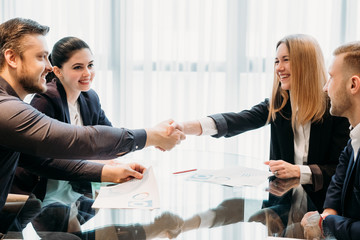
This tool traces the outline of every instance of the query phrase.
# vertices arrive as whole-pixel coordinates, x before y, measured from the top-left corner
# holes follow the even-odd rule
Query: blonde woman
[[[340,153],[347,143],[349,136],[349,122],[344,118],[334,117],[329,114],[329,99],[322,89],[326,82],[326,72],[324,64],[324,60],[320,46],[313,37],[300,34],[286,36],[277,43],[274,67],[274,82],[271,98],[264,101],[248,110],[237,113],[225,113],[212,115],[203,119],[174,124],[175,127],[191,135],[211,135],[215,137],[229,137],[270,124],[271,128],[270,161],[265,162],[276,177],[281,179],[298,178],[301,185],[281,198],[282,207],[281,212],[286,208],[286,215],[278,214],[286,226],[289,215],[299,215],[290,221],[299,222],[306,211],[312,209],[322,210],[326,191],[337,164]],[[273,206],[281,203],[271,197],[265,206]],[[297,211],[292,211],[296,207]]]

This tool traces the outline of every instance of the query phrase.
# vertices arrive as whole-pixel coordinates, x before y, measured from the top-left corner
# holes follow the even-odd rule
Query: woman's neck
[[[70,104],[75,105],[76,102],[81,92],[79,91],[70,90],[68,89],[64,86],[64,87],[66,94],[67,100]]]

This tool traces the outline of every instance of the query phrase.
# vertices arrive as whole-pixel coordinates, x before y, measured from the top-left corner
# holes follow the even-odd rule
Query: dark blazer
[[[308,164],[312,172],[312,184],[307,184],[303,186],[308,195],[319,211],[323,211],[322,210],[327,188],[335,171],[339,156],[349,138],[349,123],[346,118],[334,117],[327,112],[324,116],[322,122],[316,122],[311,124],[308,158]],[[265,126],[267,121],[269,110],[269,99],[266,100],[248,110],[237,113],[227,113],[212,115],[218,130],[218,134],[213,137],[231,137],[244,132]],[[270,156],[270,160],[283,160],[294,165],[294,137],[291,122],[291,105],[289,99],[286,105],[281,111],[281,114],[277,112],[275,121],[270,121],[271,129]],[[287,199],[291,200],[292,190],[287,195]]]
[[[74,190],[83,193],[91,192],[90,181],[100,181],[103,165],[82,160],[45,159],[22,154],[20,158],[19,165],[17,169],[12,192],[25,193],[31,192],[35,185],[37,184],[34,194],[41,200],[45,197],[47,182],[46,177],[65,180],[77,180],[72,183]],[[57,79],[47,83],[48,90],[44,93],[35,95],[30,104],[41,112],[50,117],[66,123],[70,123],[70,117],[67,100],[66,93],[61,83]],[[104,112],[101,108],[100,102],[98,96],[94,90],[90,89],[88,92],[81,92],[78,101],[80,108],[80,112],[84,126],[91,125],[104,125],[111,126],[111,122],[107,118]],[[33,172],[43,177],[40,178],[31,172]]]
[[[353,161],[354,157],[353,149],[351,145],[351,139],[347,146],[341,154],[335,175],[332,178],[326,197],[324,208],[331,208],[337,211],[339,215],[328,215],[323,222],[324,231],[336,237],[336,239],[360,239],[360,158],[360,151],[358,152],[356,162]]]

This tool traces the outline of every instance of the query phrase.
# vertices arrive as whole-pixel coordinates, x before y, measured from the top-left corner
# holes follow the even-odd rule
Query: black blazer
[[[324,208],[331,208],[337,211],[339,215],[328,215],[323,222],[324,230],[339,239],[359,239],[360,235],[360,155],[360,151],[358,152],[356,161],[354,165],[354,155],[350,140],[347,146],[342,153],[339,159],[339,164],[333,177],[327,192]]]
[[[22,154],[20,158],[19,165],[16,171],[12,192],[21,193],[29,193],[37,186],[33,193],[41,200],[46,196],[47,177],[50,178],[64,180],[75,180],[71,182],[73,189],[81,193],[87,193],[91,192],[91,186],[89,181],[100,181],[103,164],[93,163],[83,160],[47,159]],[[65,89],[58,80],[53,80],[47,84],[48,90],[44,93],[35,95],[30,104],[41,112],[50,117],[66,123],[70,123],[70,117]],[[81,92],[78,100],[80,107],[80,112],[84,126],[91,125],[104,125],[111,126],[111,122],[107,118],[104,112],[101,108],[99,98],[95,91],[91,89],[88,92]],[[40,175],[41,179],[33,173]]]
[[[346,118],[334,117],[327,112],[324,116],[322,122],[311,123],[308,158],[308,164],[312,172],[312,184],[307,184],[303,186],[308,195],[319,211],[322,211],[327,188],[335,171],[339,156],[349,138],[349,123]],[[269,99],[266,100],[248,110],[237,113],[227,113],[212,115],[218,130],[218,134],[213,137],[231,137],[244,132],[265,126],[268,116]],[[270,121],[271,127],[270,160],[284,160],[294,165],[294,137],[291,122],[291,105],[289,99],[286,105],[281,111],[281,114],[277,112],[275,121]],[[291,200],[292,191],[286,197]]]

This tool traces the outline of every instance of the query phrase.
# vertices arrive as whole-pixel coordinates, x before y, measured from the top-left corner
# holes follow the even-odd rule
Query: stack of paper
[[[127,182],[116,185],[115,186],[101,187],[98,195],[92,207],[93,208],[125,208],[150,209],[159,208],[159,193],[158,188],[155,177],[152,167],[149,167],[143,175],[143,179],[133,179]]]

